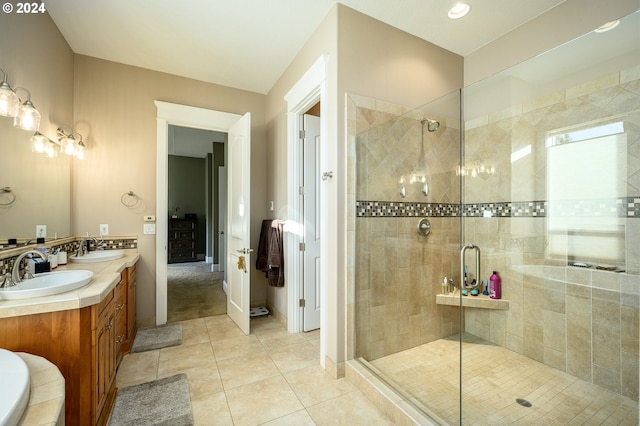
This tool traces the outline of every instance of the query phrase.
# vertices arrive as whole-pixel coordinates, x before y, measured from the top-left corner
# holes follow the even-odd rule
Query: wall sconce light
[[[84,154],[86,147],[82,139],[82,135],[78,133],[71,130],[67,133],[61,128],[57,129],[58,138],[60,145],[60,151],[68,155],[73,156],[81,160],[84,158]],[[75,135],[79,136],[79,141],[73,136]]]
[[[60,148],[59,144],[53,141],[39,132],[37,130],[31,138],[31,145],[32,151],[36,153],[43,154],[50,158],[56,158]]]
[[[17,114],[14,118],[14,127],[19,128],[24,130],[35,131],[39,130],[41,115],[37,110],[31,101],[31,95],[29,91],[23,87],[19,87],[14,90],[14,93],[21,89],[27,93],[27,100],[19,106]]]
[[[76,149],[75,150],[74,155],[77,159],[82,160],[84,159],[84,154],[86,146],[85,145],[80,134],[79,133],[80,139],[77,143]]]
[[[17,115],[20,102],[18,97],[7,81],[7,73],[0,68],[3,74],[3,80],[0,84],[0,115],[10,117],[14,117]]]

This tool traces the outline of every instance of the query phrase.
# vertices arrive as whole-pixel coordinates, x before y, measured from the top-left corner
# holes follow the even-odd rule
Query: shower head
[[[438,121],[432,120],[426,118],[422,118],[421,123],[422,125],[427,124],[427,130],[430,132],[434,132],[439,128],[440,124]]]

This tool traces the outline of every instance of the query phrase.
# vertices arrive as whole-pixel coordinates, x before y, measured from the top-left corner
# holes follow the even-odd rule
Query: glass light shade
[[[49,141],[46,146],[45,149],[45,155],[50,158],[54,158],[58,156],[59,146],[55,143],[53,141]]]
[[[74,155],[77,159],[82,160],[84,159],[85,146],[81,139],[81,141],[78,144],[75,150]]]
[[[11,88],[5,80],[0,85],[0,115],[10,117],[16,117],[20,103],[19,99],[15,92]]]
[[[38,132],[36,132],[31,138],[31,143],[32,151],[38,153],[45,153],[47,148],[49,144],[49,140],[45,136]]]
[[[21,129],[33,131],[37,131],[40,125],[41,115],[36,109],[29,99],[19,107],[18,112],[14,119],[14,126]]]
[[[61,151],[68,155],[73,155],[75,151],[75,140],[72,136],[68,136],[70,137],[67,137],[62,140],[62,144]]]

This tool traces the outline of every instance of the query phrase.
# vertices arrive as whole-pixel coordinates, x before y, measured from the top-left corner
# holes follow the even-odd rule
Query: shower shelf
[[[480,295],[478,296],[467,296],[438,294],[436,297],[436,304],[454,306],[459,307],[462,300],[462,307],[485,309],[490,309],[505,310],[509,309],[509,301],[504,299],[491,299],[487,296]]]

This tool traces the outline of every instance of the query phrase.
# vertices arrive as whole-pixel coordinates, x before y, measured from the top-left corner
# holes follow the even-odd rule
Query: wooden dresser
[[[177,219],[169,218],[168,240],[169,244],[168,251],[168,263],[173,263],[197,261],[197,226],[198,228],[197,218],[191,218]]]

